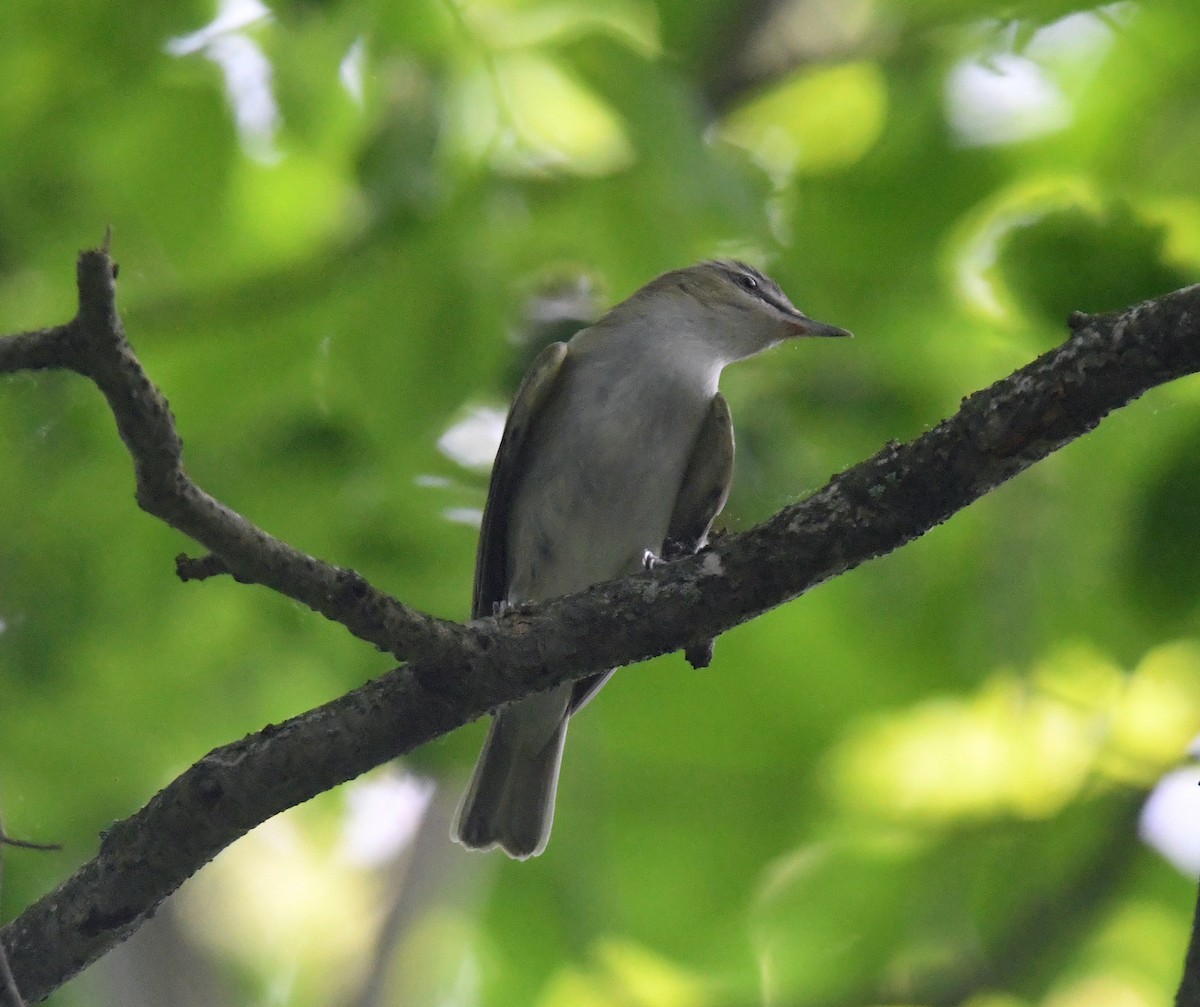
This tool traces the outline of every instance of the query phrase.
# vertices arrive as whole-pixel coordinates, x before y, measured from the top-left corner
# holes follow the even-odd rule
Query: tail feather
[[[518,703],[495,714],[471,781],[459,809],[453,837],[467,848],[484,850],[499,846],[515,860],[540,855],[548,842],[554,810],[555,795],[568,721],[567,704],[570,692],[558,697],[559,690]]]

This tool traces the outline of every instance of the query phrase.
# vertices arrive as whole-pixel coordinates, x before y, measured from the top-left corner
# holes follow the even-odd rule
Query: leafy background
[[[1068,310],[1106,311],[1186,284],[1200,270],[1200,44],[1191,3],[927,2],[888,0],[436,0],[122,5],[8,0],[0,69],[0,332],[47,325],[72,313],[74,255],[113,226],[126,328],[177,414],[192,475],[233,507],[302,549],[357,569],[410,604],[453,619],[467,617],[475,534],[498,417],[531,355],[660,271],[719,254],[763,263],[808,313],[854,329],[855,342],[790,347],[731,369],[724,382],[739,428],[739,480],[724,523],[743,529],[885,443],[918,435],[974,391],[1062,340]],[[52,997],[52,1004],[459,1004],[609,1007],[775,1004],[1151,1005],[1167,1001],[1179,974],[1193,900],[1197,775],[1184,764],[1200,723],[1200,460],[1200,383],[1164,387],[918,542],[721,638],[713,667],[697,674],[676,655],[621,673],[573,727],[549,852],[525,865],[465,853],[445,840],[448,821],[483,734],[478,724],[267,824],[207,866],[135,939]],[[170,560],[189,544],[136,510],[129,465],[98,392],[70,375],[8,377],[0,392],[0,809],[14,835],[64,843],[62,854],[7,853],[3,911],[8,919],[94,852],[99,832],[212,747],[328,699],[386,669],[389,662],[285,599],[228,582],[179,585]]]

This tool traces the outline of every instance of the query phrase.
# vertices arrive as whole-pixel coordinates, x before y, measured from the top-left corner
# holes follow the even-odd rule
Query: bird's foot
[[[693,544],[677,539],[665,539],[661,548],[661,555],[649,550],[645,551],[643,557],[643,567],[647,570],[693,555],[698,551]]]

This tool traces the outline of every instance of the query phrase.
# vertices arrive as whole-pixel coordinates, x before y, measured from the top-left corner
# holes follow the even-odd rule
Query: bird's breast
[[[646,550],[660,551],[690,453],[713,393],[700,383],[665,379],[644,369],[614,373],[608,368],[578,369],[567,381],[538,419],[526,445],[508,529],[510,601],[543,599],[579,590],[591,584],[635,572]]]

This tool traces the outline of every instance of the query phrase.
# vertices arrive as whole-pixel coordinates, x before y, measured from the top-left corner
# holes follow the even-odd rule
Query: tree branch
[[[1200,285],[1110,315],[1071,317],[1072,338],[1002,381],[966,399],[957,414],[907,445],[893,444],[831,480],[825,488],[746,533],[724,536],[700,555],[544,604],[459,626],[411,610],[350,571],[322,563],[269,536],[195,486],[182,470],[180,442],[167,404],[146,376],[125,339],[115,307],[115,268],[104,250],[80,255],[80,314],[66,326],[0,339],[0,372],[51,367],[72,369],[94,380],[107,397],[135,465],[139,504],[213,551],[212,567],[283,592],[409,663],[332,702],[211,752],[151,799],[143,809],[105,832],[98,855],[0,932],[19,987],[31,1001],[43,997],[126,937],[181,883],[229,844],[267,818],[460,726],[501,704],[557,684],[704,641],[868,560],[909,542],[1154,386],[1200,370]]]
[[[25,1007],[25,1003],[12,972],[4,946],[0,942],[0,1002],[9,1007]],[[60,848],[57,844],[48,844],[16,839],[7,835],[0,821],[0,892],[3,887],[4,847],[9,846],[28,850],[45,851],[56,850]]]
[[[461,627],[413,610],[367,584],[357,573],[316,560],[266,533],[200,489],[187,475],[182,464],[182,444],[166,399],[148,377],[127,340],[116,307],[116,266],[105,249],[82,252],[78,262],[79,307],[77,316],[65,325],[0,339],[0,373],[29,369],[70,369],[92,380],[106,396],[121,436],[134,461],[139,506],[210,549],[237,580],[267,586],[344,625],[354,635],[402,659],[437,654],[460,635]]]

